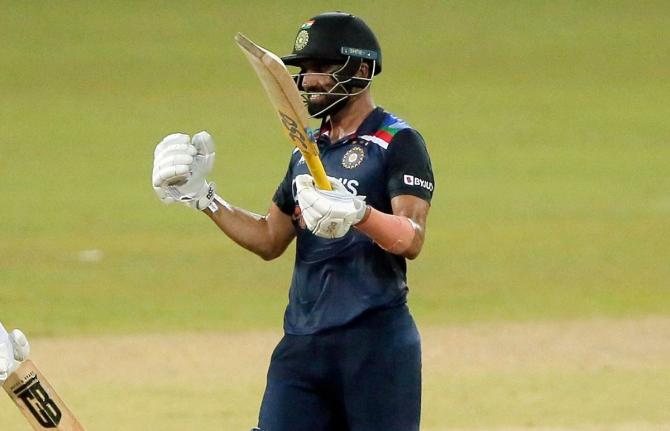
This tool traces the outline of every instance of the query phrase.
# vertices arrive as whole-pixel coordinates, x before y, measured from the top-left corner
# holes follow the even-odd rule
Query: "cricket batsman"
[[[376,36],[361,18],[343,12],[319,14],[300,25],[294,40],[292,53],[282,58],[285,64],[296,67],[295,83],[304,96],[309,114],[322,121],[315,137],[333,191],[317,189],[302,156],[296,149],[291,155],[285,177],[281,180],[266,215],[258,215],[231,205],[218,195],[214,184],[205,180],[214,163],[214,142],[208,133],[166,135],[154,152],[153,188],[164,203],[180,202],[206,214],[231,240],[266,260],[277,259],[296,238],[295,263],[284,320],[284,335],[272,354],[257,429],[264,431],[415,431],[419,429],[421,397],[421,358],[420,337],[407,305],[406,260],[419,256],[425,239],[427,218],[435,185],[430,159],[422,136],[406,122],[374,103],[371,92],[372,81],[382,70],[382,51]]]

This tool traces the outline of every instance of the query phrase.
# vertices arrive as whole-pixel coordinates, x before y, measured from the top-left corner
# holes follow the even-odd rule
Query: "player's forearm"
[[[379,211],[369,206],[366,216],[354,227],[364,233],[382,248],[387,251],[410,259],[416,258],[420,253],[423,243],[425,235],[425,230],[422,223],[418,223],[409,217],[402,215],[387,214]]]
[[[256,254],[265,260],[270,260],[282,255],[292,238],[285,233],[279,234],[268,221],[268,216],[262,216],[228,204],[219,203],[217,212],[207,208],[205,212],[224,233],[229,238],[242,247]]]

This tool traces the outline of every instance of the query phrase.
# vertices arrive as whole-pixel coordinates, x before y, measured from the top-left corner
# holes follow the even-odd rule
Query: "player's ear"
[[[364,61],[363,61],[359,67],[359,68],[355,76],[363,78],[370,78],[370,67],[368,63]]]

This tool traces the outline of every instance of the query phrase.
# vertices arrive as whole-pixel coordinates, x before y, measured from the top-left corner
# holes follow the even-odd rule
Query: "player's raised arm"
[[[267,215],[261,216],[223,202],[223,208],[217,211],[206,209],[205,211],[210,217],[225,234],[239,245],[255,253],[265,260],[270,260],[280,256],[285,250],[295,236],[294,228],[291,221],[291,217],[283,213],[273,202]]]
[[[231,205],[217,195],[215,184],[207,181],[205,177],[212,170],[215,154],[215,148],[213,140],[207,132],[200,132],[192,137],[179,133],[166,136],[155,148],[152,180],[154,191],[165,204],[180,202],[192,208],[206,213],[228,237],[241,246],[267,260],[275,258],[282,254],[295,235],[290,216],[280,211],[274,203],[266,216],[261,216]]]

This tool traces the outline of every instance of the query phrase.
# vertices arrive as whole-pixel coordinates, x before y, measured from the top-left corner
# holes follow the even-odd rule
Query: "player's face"
[[[323,111],[327,111],[328,107],[343,99],[343,95],[327,94],[320,94],[332,92],[341,93],[335,88],[338,84],[331,74],[339,69],[342,65],[332,64],[326,64],[318,62],[308,61],[303,64],[301,68],[302,80],[301,84],[303,89],[307,94],[306,101],[309,114],[318,118],[325,116],[325,112],[321,115],[315,115]]]

